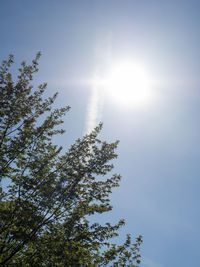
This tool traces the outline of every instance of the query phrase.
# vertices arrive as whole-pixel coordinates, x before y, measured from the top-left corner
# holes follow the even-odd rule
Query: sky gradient
[[[125,0],[72,0],[14,1],[8,0],[0,2],[0,23],[1,27],[0,60],[5,59],[11,53],[15,55],[15,61],[18,63],[24,60],[30,61],[38,50],[42,52],[39,72],[35,77],[34,83],[48,82],[47,96],[59,91],[56,106],[71,105],[71,110],[65,120],[64,127],[67,132],[64,137],[55,141],[67,147],[76,139],[81,136],[101,120],[104,124],[102,138],[109,141],[120,140],[118,151],[119,156],[115,163],[117,172],[122,175],[121,186],[112,194],[113,211],[102,220],[115,221],[124,217],[127,223],[122,232],[122,240],[126,232],[136,236],[143,234],[144,242],[142,247],[143,267],[199,267],[200,214],[199,209],[200,193],[200,126],[199,122],[200,104],[200,1]],[[111,65],[125,59],[142,64],[150,72],[154,80],[153,89],[157,96],[156,101],[151,105],[144,108],[128,107],[118,105],[105,95],[90,82],[96,75],[104,75]]]

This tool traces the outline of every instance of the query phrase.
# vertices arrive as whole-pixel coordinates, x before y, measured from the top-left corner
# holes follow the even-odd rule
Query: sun
[[[152,84],[152,80],[150,76],[145,69],[145,68],[138,64],[129,63],[125,62],[126,63],[120,63],[112,67],[110,71],[107,75],[104,81],[104,86],[105,92],[113,101],[118,102],[118,104],[127,106],[132,107],[144,106],[145,105],[150,104],[153,98]]]

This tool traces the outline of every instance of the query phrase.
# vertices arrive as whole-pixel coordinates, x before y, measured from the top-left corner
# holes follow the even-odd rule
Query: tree
[[[133,245],[129,234],[123,245],[112,244],[113,237],[118,236],[118,229],[125,224],[123,219],[114,225],[107,223],[103,225],[96,223],[91,223],[89,219],[91,215],[110,211],[112,207],[109,198],[112,188],[119,186],[120,176],[116,174],[107,177],[113,168],[112,160],[117,157],[115,152],[118,142],[108,143],[98,139],[98,135],[102,128],[102,124],[95,128],[91,133],[76,141],[67,152],[63,153],[62,148],[52,143],[52,137],[57,134],[64,134],[63,130],[56,127],[63,123],[62,118],[69,110],[69,106],[58,109],[52,109],[57,95],[43,99],[43,94],[47,86],[46,82],[42,84],[35,90],[31,84],[34,73],[38,71],[38,62],[40,55],[39,52],[30,66],[22,61],[17,78],[13,80],[10,70],[14,60],[12,55],[1,64],[0,71],[0,174],[1,179],[0,210],[0,266],[135,266],[140,263],[139,249],[142,240],[140,235]]]

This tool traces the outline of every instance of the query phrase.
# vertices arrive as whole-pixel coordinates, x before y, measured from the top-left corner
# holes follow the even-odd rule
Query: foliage
[[[107,212],[112,209],[109,198],[112,188],[119,186],[120,176],[116,174],[106,177],[113,168],[111,161],[117,157],[115,152],[118,142],[108,143],[97,138],[102,126],[101,124],[90,133],[77,140],[66,153],[61,152],[62,148],[52,143],[52,136],[59,134],[64,134],[63,130],[56,127],[63,123],[62,118],[69,110],[69,106],[58,109],[52,109],[57,95],[43,100],[43,94],[47,86],[46,82],[42,84],[35,90],[31,84],[34,73],[38,71],[38,62],[40,55],[39,52],[31,65],[22,62],[18,77],[13,81],[10,69],[14,61],[12,54],[8,60],[3,61],[0,71],[0,173],[1,180],[0,209],[0,266],[135,266],[140,263],[139,247],[142,241],[140,235],[136,240],[135,244],[131,243],[129,234],[123,246],[112,244],[113,237],[118,236],[118,229],[124,225],[124,220],[120,221],[114,225],[108,223],[104,225],[89,222],[90,215]]]

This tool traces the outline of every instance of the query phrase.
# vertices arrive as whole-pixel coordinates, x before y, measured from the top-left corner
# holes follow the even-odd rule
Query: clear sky
[[[154,0],[64,0],[54,1],[48,0],[22,1],[2,0],[0,4],[0,60],[6,58],[8,54],[13,53],[17,62],[32,60],[38,50],[42,52],[40,71],[36,76],[35,83],[47,81],[49,85],[49,95],[59,90],[57,106],[70,105],[72,108],[65,121],[64,127],[67,131],[65,137],[56,141],[68,146],[77,138],[81,136],[100,120],[104,123],[102,138],[109,140],[120,140],[116,169],[123,177],[120,187],[114,191],[112,198],[114,209],[105,219],[113,221],[124,217],[127,223],[122,235],[128,232],[135,236],[142,234],[144,238],[142,250],[143,262],[141,267],[199,267],[200,213],[199,209],[200,193],[200,74],[200,1]],[[94,83],[94,78],[101,80],[116,66],[125,61],[145,69],[152,81],[151,92],[155,97],[144,105],[140,105],[135,101],[122,104],[119,96],[116,102],[105,89],[105,83]],[[131,95],[124,91],[128,98],[137,99],[136,92]]]

